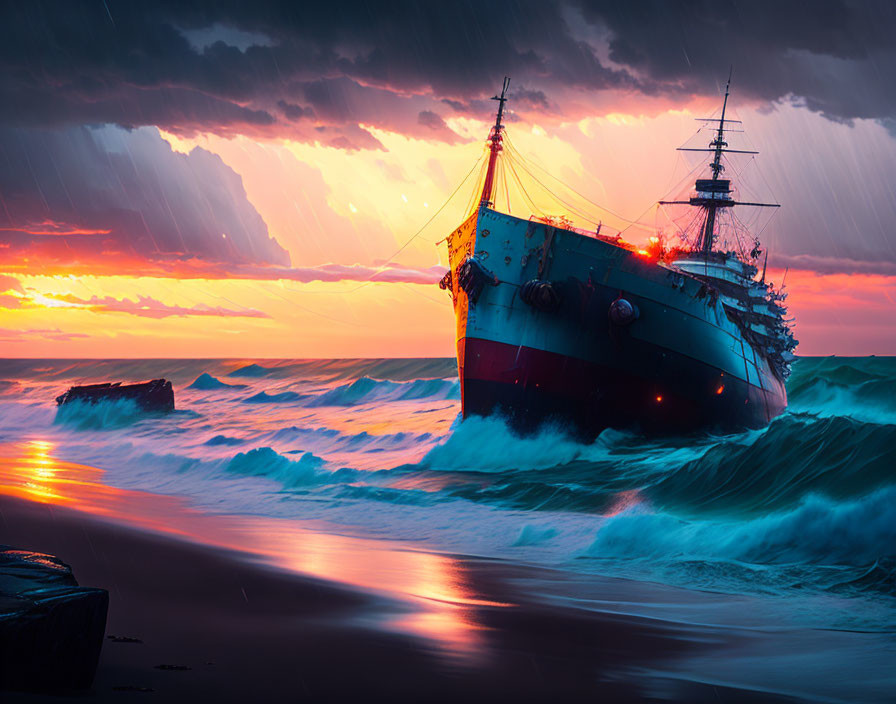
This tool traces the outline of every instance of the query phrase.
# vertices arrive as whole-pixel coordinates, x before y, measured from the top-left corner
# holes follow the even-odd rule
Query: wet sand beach
[[[78,511],[4,496],[0,500],[3,540],[27,549],[50,551],[72,564],[79,583],[108,589],[111,597],[106,640],[93,689],[76,700],[279,701],[344,698],[425,700],[474,699],[640,701],[677,699],[695,701],[783,701],[787,698],[660,677],[641,678],[638,671],[669,668],[683,654],[709,653],[743,637],[736,634],[714,634],[650,619],[535,603],[515,590],[524,570],[492,561],[465,561],[459,567],[482,596],[503,602],[455,605],[477,643],[476,653],[446,650],[440,641],[397,632],[384,625],[404,613],[427,606],[270,567],[250,555],[207,546],[95,518]],[[430,615],[436,628],[452,629],[435,608]],[[12,700],[40,700],[43,695],[9,695]]]

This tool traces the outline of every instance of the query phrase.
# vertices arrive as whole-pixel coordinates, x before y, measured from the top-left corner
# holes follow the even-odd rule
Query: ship
[[[547,423],[592,440],[606,428],[636,429],[648,434],[730,431],[765,426],[787,407],[786,383],[796,344],[784,302],[787,293],[766,281],[767,249],[759,278],[761,247],[757,238],[747,251],[719,247],[722,216],[739,207],[779,207],[777,203],[739,201],[725,170],[728,153],[757,153],[729,148],[726,138],[734,120],[726,119],[731,83],[729,75],[720,117],[711,119],[710,143],[688,151],[704,151],[705,169],[685,198],[657,202],[664,206],[685,206],[694,216],[695,234],[679,246],[667,248],[657,236],[640,248],[616,235],[576,228],[567,217],[519,217],[496,209],[496,166],[502,155],[505,136],[504,114],[510,80],[505,78],[488,140],[481,195],[462,224],[447,236],[449,270],[438,285],[451,294],[456,320],[456,348],[463,417],[501,415],[519,433],[532,433]]]

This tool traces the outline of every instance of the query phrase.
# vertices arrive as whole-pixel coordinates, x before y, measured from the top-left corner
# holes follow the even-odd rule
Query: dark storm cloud
[[[715,94],[733,66],[737,94],[768,102],[787,97],[838,122],[864,118],[885,119],[896,115],[896,95],[891,78],[896,70],[896,3],[877,0],[753,0],[749,2],[710,0],[681,1],[653,0],[618,4],[583,0],[578,4],[586,21],[609,32],[609,59],[656,81],[667,89],[699,94]]]
[[[787,255],[777,254],[774,259],[774,263],[777,268],[791,268],[797,270],[807,270],[822,274],[866,274],[886,276],[896,276],[896,262],[878,258],[873,260],[859,260],[837,257],[824,257],[812,255]]]
[[[442,117],[436,113],[425,109],[418,114],[418,122],[423,125],[431,129],[436,130],[447,128],[447,126]]]
[[[360,2],[325,3],[162,0],[150,2],[107,0],[103,2],[6,2],[0,11],[0,124],[36,126],[109,121],[127,126],[153,124],[175,131],[255,132],[311,140],[317,136],[305,123],[312,120],[327,127],[328,143],[373,144],[375,139],[358,139],[359,125],[372,125],[430,139],[457,140],[449,128],[435,130],[415,117],[426,111],[439,115],[438,107],[477,114],[505,73],[513,76],[518,110],[557,112],[566,92],[610,89],[682,100],[693,94],[715,94],[733,63],[739,95],[767,101],[790,97],[835,120],[896,118],[896,93],[888,83],[896,67],[896,9],[891,3],[808,0],[739,3],[728,0],[615,2],[508,0],[447,2]]]
[[[311,108],[303,108],[302,106],[282,100],[278,100],[278,105],[287,119],[295,121],[303,119],[313,118],[314,112]]]
[[[0,128],[0,190],[4,206],[0,214],[0,259],[34,266],[93,262],[101,269],[115,268],[124,262],[149,260],[173,263],[191,259],[229,265],[289,265],[289,255],[269,236],[267,226],[246,196],[241,178],[216,155],[197,147],[189,154],[177,153],[151,128],[128,131],[118,128],[72,127],[58,130]]]
[[[389,127],[407,99],[420,95],[468,100],[490,94],[505,72],[560,81],[563,85],[595,88],[636,86],[628,72],[603,66],[584,42],[573,40],[557,6],[536,2],[454,3],[406,2],[325,4],[284,2],[106,2],[6,3],[0,18],[0,121],[9,125],[52,125],[89,122],[113,122],[124,125],[154,124],[175,131],[208,130],[228,132],[270,128],[282,116],[294,121],[312,107],[316,117],[332,126],[363,123]],[[434,136],[453,142],[451,130],[439,129]],[[413,117],[433,105],[410,105]],[[362,103],[352,102],[352,96],[363,90],[368,94]],[[432,139],[434,131],[421,124],[419,133]],[[367,110],[390,102],[386,109]]]

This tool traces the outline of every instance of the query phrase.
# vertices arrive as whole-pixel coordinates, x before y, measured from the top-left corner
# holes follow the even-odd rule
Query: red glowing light
[[[659,403],[662,402],[663,398],[661,395],[657,395],[656,397],[656,401]]]
[[[723,392],[725,387],[723,386],[725,385],[721,385],[717,388],[716,393],[717,395],[721,395]]]

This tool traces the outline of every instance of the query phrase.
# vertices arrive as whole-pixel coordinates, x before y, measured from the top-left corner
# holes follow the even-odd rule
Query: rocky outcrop
[[[103,641],[108,605],[108,593],[105,589],[79,587],[69,566],[54,556],[0,546],[0,689],[30,690],[79,689],[89,688],[93,680]]]
[[[70,403],[82,403],[93,404],[103,401],[111,401],[124,400],[133,401],[141,410],[153,412],[170,412],[175,410],[174,394],[171,382],[164,379],[156,379],[149,382],[123,385],[119,382],[113,383],[105,383],[81,386],[73,386],[66,392],[56,398],[57,405],[61,406]]]

